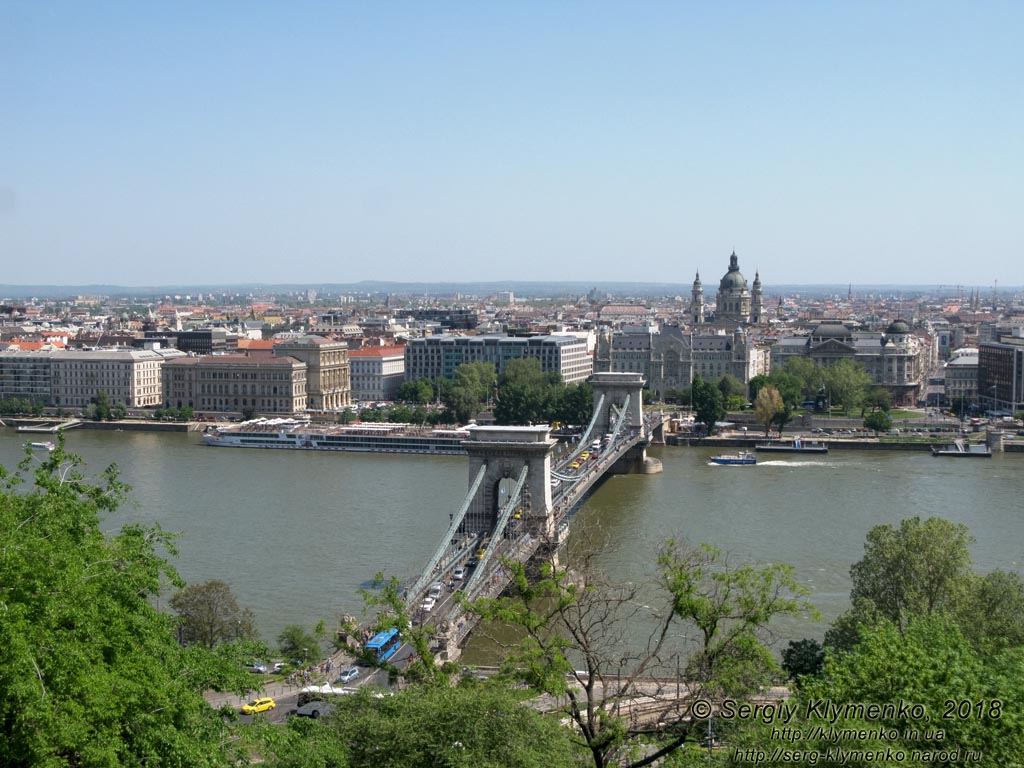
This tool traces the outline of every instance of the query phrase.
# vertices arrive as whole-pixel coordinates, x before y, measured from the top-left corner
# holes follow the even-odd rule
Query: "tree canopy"
[[[100,530],[101,516],[117,508],[127,492],[112,465],[94,485],[83,476],[80,459],[64,452],[62,437],[58,446],[44,461],[28,455],[20,466],[34,481],[26,489],[23,476],[0,469],[0,642],[0,763],[11,766],[116,765],[215,766],[231,763],[223,721],[204,701],[200,691],[212,687],[245,688],[245,673],[230,652],[214,655],[199,647],[184,648],[175,640],[175,617],[156,611],[152,602],[164,583],[182,584],[162,552],[173,553],[172,538],[157,526],[129,525],[108,536]]]
[[[693,380],[691,387],[692,404],[697,422],[704,424],[708,434],[713,434],[715,429],[715,423],[721,420],[725,413],[722,395],[718,387],[696,375]]]

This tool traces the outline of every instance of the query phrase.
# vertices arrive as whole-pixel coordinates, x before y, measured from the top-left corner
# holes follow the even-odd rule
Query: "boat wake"
[[[803,461],[793,460],[759,460],[757,465],[762,466],[793,467],[838,467],[837,463],[818,460],[807,460]]]

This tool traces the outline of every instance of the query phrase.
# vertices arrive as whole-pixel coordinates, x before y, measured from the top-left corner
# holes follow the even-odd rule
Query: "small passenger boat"
[[[27,445],[33,450],[52,452],[57,447],[52,441],[46,441],[44,442],[31,442]]]
[[[754,454],[748,451],[742,451],[736,454],[724,454],[710,457],[707,463],[710,465],[752,465],[756,464],[756,458]]]

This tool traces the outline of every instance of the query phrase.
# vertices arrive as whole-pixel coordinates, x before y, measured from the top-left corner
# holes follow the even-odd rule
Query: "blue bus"
[[[401,645],[401,640],[398,628],[392,628],[378,633],[368,642],[365,647],[370,653],[373,661],[378,664],[385,662],[392,657]]]

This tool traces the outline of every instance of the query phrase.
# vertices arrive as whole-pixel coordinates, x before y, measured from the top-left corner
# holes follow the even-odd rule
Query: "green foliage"
[[[106,390],[99,390],[96,395],[91,401],[90,418],[97,421],[103,421],[110,420],[112,416],[109,395]]]
[[[782,657],[782,667],[792,679],[797,680],[802,677],[817,675],[823,667],[825,658],[824,649],[821,643],[813,639],[805,639],[791,641],[783,652]]]
[[[320,640],[316,634],[308,631],[299,624],[291,624],[284,627],[277,638],[280,653],[286,658],[299,660],[305,663],[319,660],[321,655]]]
[[[487,400],[496,379],[496,372],[493,364],[480,362],[462,364],[456,368],[455,382],[442,393],[442,398],[446,406],[452,413],[458,423],[465,424],[479,412]]]
[[[154,609],[153,602],[165,581],[180,585],[180,578],[159,551],[173,552],[170,536],[156,526],[129,525],[108,536],[100,530],[101,514],[115,510],[128,491],[111,466],[96,485],[85,479],[79,458],[65,454],[62,436],[56,449],[42,463],[30,455],[20,464],[23,472],[33,471],[33,486],[23,489],[23,477],[0,470],[3,486],[0,501],[0,764],[12,766],[117,765],[213,766],[229,764],[233,758],[225,749],[225,725],[201,697],[203,686],[243,688],[244,671],[199,648],[183,649],[175,639],[173,618]]]
[[[801,389],[801,399],[807,399],[815,397],[824,381],[824,375],[822,369],[813,361],[805,357],[791,357],[786,362],[784,372],[793,377],[798,382]]]
[[[860,643],[848,653],[829,656],[820,678],[807,680],[797,699],[798,711],[806,711],[807,701],[890,703],[900,701],[923,705],[925,717],[919,721],[898,714],[869,721],[845,715],[835,723],[836,728],[895,729],[899,737],[886,740],[881,746],[907,750],[972,750],[981,757],[969,764],[994,767],[1018,764],[1024,748],[1024,721],[1017,705],[1024,695],[1024,678],[1020,674],[1024,660],[1020,647],[991,655],[975,649],[948,615],[919,616],[902,629],[887,620],[863,630]],[[841,745],[846,751],[870,746],[865,740],[848,739]],[[804,743],[823,752],[829,747],[826,741]],[[969,706],[957,714],[956,705],[965,701]],[[818,718],[808,725],[828,725]],[[949,702],[953,702],[953,717],[942,717],[951,711]],[[907,727],[917,732],[908,736]]]
[[[430,379],[421,379],[414,381],[408,381],[403,383],[399,388],[397,394],[397,399],[403,402],[419,404],[427,404],[431,402],[435,399],[435,387],[433,383]]]
[[[741,381],[736,377],[730,374],[725,374],[717,381],[717,387],[722,394],[724,399],[727,400],[732,397],[745,398],[746,389]]]
[[[40,399],[21,398],[15,397],[6,397],[0,403],[0,417],[20,416],[24,415],[33,416],[38,416],[43,414],[44,406],[44,402]]]
[[[240,608],[234,595],[229,586],[221,580],[210,580],[203,583],[188,586],[173,595],[169,601],[171,606],[181,617],[178,631],[180,641],[185,644],[195,643],[211,649],[218,644],[238,640],[253,640],[257,638],[254,615],[251,610]]]
[[[756,422],[764,427],[766,437],[779,412],[784,408],[781,395],[775,387],[769,384],[764,384],[758,391],[754,401],[754,410]]]
[[[776,666],[769,651],[760,641],[757,634],[776,615],[816,614],[812,605],[803,599],[810,593],[793,579],[791,567],[781,564],[758,567],[746,562],[734,567],[721,551],[708,545],[696,548],[682,546],[674,540],[669,540],[658,558],[665,588],[673,596],[673,614],[695,627],[701,642],[687,665],[687,678],[705,683],[705,688],[732,696],[748,693],[767,683]]]
[[[863,423],[865,427],[874,431],[876,435],[881,432],[885,432],[892,428],[892,420],[888,413],[882,410],[877,410],[868,413],[864,418]]]
[[[515,692],[501,686],[488,684],[457,686],[414,686],[392,696],[376,698],[364,693],[338,699],[334,716],[315,722],[292,722],[283,735],[268,734],[266,738],[273,741],[262,749],[268,768],[289,768],[301,766],[351,766],[355,768],[434,768],[441,765],[456,768],[557,768],[578,765],[573,756],[572,735],[553,718],[524,705]]]
[[[884,387],[874,386],[867,391],[862,402],[863,409],[869,409],[873,411],[878,411],[889,412],[892,406],[892,393]],[[865,411],[862,410],[862,416]]]
[[[503,674],[530,686],[533,690],[568,700],[564,714],[573,721],[595,768],[611,765],[647,764],[677,750],[691,734],[692,722],[675,710],[666,731],[635,755],[644,726],[618,716],[620,705],[635,695],[642,679],[670,659],[685,659],[685,678],[696,695],[747,694],[768,680],[776,666],[760,635],[773,616],[811,610],[802,598],[806,593],[792,579],[787,566],[756,567],[747,563],[734,566],[712,547],[691,548],[669,540],[658,558],[659,580],[654,597],[635,584],[612,583],[593,569],[587,557],[575,552],[571,573],[554,561],[543,563],[539,579],[528,579],[523,564],[504,562],[513,579],[505,597],[477,600],[465,608],[485,621],[512,627],[522,636],[504,660]],[[626,647],[622,639],[646,620],[654,625],[648,640]],[[648,604],[664,600],[668,604],[655,609]],[[683,636],[692,641],[672,647]]]
[[[498,381],[498,395],[494,410],[495,421],[500,424],[520,425],[558,422],[579,425],[589,422],[593,406],[593,392],[589,385],[584,384],[565,386],[557,373],[544,373],[538,360],[530,358],[509,361]]]
[[[721,420],[725,413],[721,392],[714,384],[704,381],[698,374],[694,378],[691,388],[692,402],[697,422],[704,424],[709,435],[714,433],[715,423]]]
[[[826,387],[832,403],[841,407],[845,415],[860,403],[871,384],[871,377],[860,363],[847,359],[843,359],[822,369]]]
[[[926,616],[943,609],[955,610],[962,602],[968,590],[971,577],[969,547],[972,540],[965,526],[937,518],[922,519],[915,517],[902,520],[898,529],[886,524],[873,527],[867,536],[864,558],[851,567],[851,601],[869,600],[882,616],[898,627],[904,627],[911,616]]]

